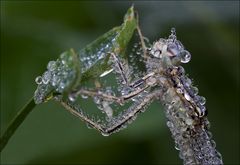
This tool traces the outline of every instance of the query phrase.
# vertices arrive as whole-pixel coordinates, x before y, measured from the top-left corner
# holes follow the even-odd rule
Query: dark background
[[[200,91],[200,95],[206,96],[212,133],[217,144],[217,148],[222,154],[225,164],[239,164],[239,25],[239,1],[218,2],[196,1],[179,2],[171,1],[167,2],[161,1],[153,2],[134,2],[140,18],[140,25],[145,36],[154,41],[161,37],[168,37],[171,26],[176,28],[178,38],[192,54],[192,61],[185,65],[186,70],[193,79]],[[99,2],[55,1],[21,2],[1,1],[1,134],[10,121],[33,94],[36,87],[34,80],[36,76],[42,74],[49,60],[56,60],[60,53],[71,48],[78,50],[113,27],[121,24],[123,16],[133,2]],[[172,164],[182,163],[179,158],[165,120],[163,111],[160,104],[156,102],[143,114],[139,115],[138,119],[124,130],[109,137],[104,137],[95,130],[88,129],[84,123],[70,114],[54,101],[37,106],[27,118],[17,131],[1,154],[1,164],[74,163],[97,163],[101,164],[112,163],[133,163]]]

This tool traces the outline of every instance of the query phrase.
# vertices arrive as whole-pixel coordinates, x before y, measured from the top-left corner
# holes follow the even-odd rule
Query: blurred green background
[[[177,2],[173,1],[166,2],[162,1],[153,2],[134,2],[135,7],[139,14],[142,31],[152,42],[161,37],[168,37],[171,26],[176,28],[178,38],[192,54],[192,59],[190,63],[185,65],[186,70],[193,79],[200,91],[200,95],[206,96],[209,113],[208,117],[211,123],[211,130],[218,149],[221,153],[226,164],[239,164],[239,25],[239,1],[202,2],[198,1]],[[123,16],[133,2],[111,2],[41,1],[33,2],[29,1],[21,2],[1,1],[1,134],[10,121],[33,94],[36,87],[34,80],[36,76],[42,74],[46,67],[48,61],[56,59],[60,53],[70,48],[79,50],[99,36],[113,27],[121,24]],[[104,137],[94,130],[88,129],[84,123],[70,114],[54,101],[36,107],[16,132],[1,154],[1,164],[34,164],[53,163],[62,164],[71,163],[86,164],[129,163],[170,164],[178,164],[182,162],[179,158],[165,120],[163,111],[159,102],[154,102],[151,107],[126,129],[109,137]]]

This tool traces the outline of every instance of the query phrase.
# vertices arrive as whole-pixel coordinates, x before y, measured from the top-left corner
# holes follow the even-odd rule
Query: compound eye
[[[169,43],[167,47],[167,51],[171,54],[169,55],[174,57],[178,55],[180,51],[178,46],[174,43]]]
[[[184,48],[183,44],[178,40],[177,39],[174,43],[176,44],[179,50],[183,50]]]

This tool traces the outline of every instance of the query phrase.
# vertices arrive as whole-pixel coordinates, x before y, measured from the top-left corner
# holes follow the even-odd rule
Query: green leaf
[[[123,58],[129,42],[133,34],[137,27],[137,19],[135,18],[133,5],[127,12],[124,17],[124,21],[122,25],[114,28],[104,34],[81,50],[79,52],[75,53],[72,49],[61,54],[60,58],[55,61],[50,61],[48,65],[48,69],[37,81],[38,85],[39,84],[34,96],[35,103],[37,104],[48,101],[55,95],[61,95],[65,97],[66,95],[78,87],[84,82],[98,78],[102,73],[110,68],[109,58],[111,53],[115,53],[117,55],[123,56]]]
[[[137,27],[137,19],[135,18],[133,5],[131,8],[129,8],[125,16],[124,17],[124,21],[122,25],[114,28],[97,39],[83,49],[79,52],[79,57],[82,62],[83,60],[83,66],[85,63],[85,68],[89,68],[87,70],[83,72],[83,76],[82,82],[83,82],[90,79],[98,77],[102,74],[102,72],[106,70],[110,67],[106,62],[107,59],[108,61],[109,52],[115,53],[115,54],[123,56],[127,48],[129,42],[133,35],[133,34]],[[87,63],[91,63],[90,67]]]

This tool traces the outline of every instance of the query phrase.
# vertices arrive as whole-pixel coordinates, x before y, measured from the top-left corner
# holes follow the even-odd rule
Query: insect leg
[[[113,63],[113,67],[115,72],[121,76],[119,76],[120,82],[123,86],[128,86],[129,84],[130,79],[131,79],[130,75],[130,71],[127,61],[123,59],[120,59],[116,54],[112,53],[111,54],[111,55]]]
[[[126,125],[130,123],[136,118],[139,113],[144,111],[151,102],[160,94],[162,94],[162,92],[160,91],[156,91],[147,95],[142,99],[137,101],[131,106],[126,110],[125,110],[123,114],[113,119],[114,122],[109,122],[108,126],[105,131],[105,134],[109,134],[109,135],[113,133],[118,131],[123,128],[127,126]]]
[[[126,110],[124,110],[124,113],[114,118],[105,125],[102,124],[96,121],[95,121],[88,116],[81,112],[77,111],[77,109],[69,102],[64,102],[60,101],[61,104],[69,111],[74,115],[78,117],[83,121],[92,127],[100,132],[104,135],[109,135],[119,130],[124,127],[127,123],[129,123],[136,117],[138,113],[142,112],[149,104],[152,100],[160,94],[163,93],[159,90],[149,94],[144,98],[141,100],[136,101],[133,105]]]
[[[139,24],[137,24],[137,32],[139,36],[142,48],[143,49],[143,53],[144,55],[143,56],[145,60],[147,57],[147,50],[144,40],[144,36],[142,34]],[[136,17],[138,21],[138,13],[136,13]]]
[[[98,123],[85,114],[81,112],[78,111],[77,108],[76,108],[68,102],[66,102],[60,101],[61,105],[66,108],[69,112],[78,117],[84,122],[86,123],[95,129],[101,132],[104,132],[105,130],[102,125]]]

